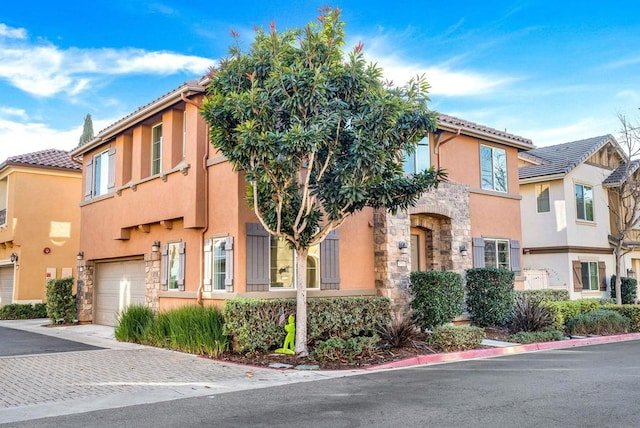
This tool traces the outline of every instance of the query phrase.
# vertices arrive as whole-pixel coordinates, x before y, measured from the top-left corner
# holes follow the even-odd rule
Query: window
[[[492,267],[506,269],[511,269],[510,261],[509,240],[493,239],[488,239],[484,238],[484,257],[485,267]]]
[[[410,154],[405,154],[404,163],[404,172],[407,174],[413,174],[421,172],[427,169],[431,166],[430,158],[429,141],[429,137],[425,137],[417,143],[415,152]]]
[[[204,251],[204,291],[207,292],[224,290],[228,291],[232,291],[233,281],[233,237],[223,237],[221,238],[211,238],[205,242]]]
[[[295,277],[296,255],[285,239],[272,236],[270,240],[270,286],[273,288],[283,288],[296,289]],[[307,259],[307,288],[317,288],[319,284],[319,245],[315,245],[309,248]]]
[[[107,194],[113,190],[115,186],[115,146],[97,154],[88,160],[85,171],[85,200]]]
[[[598,262],[581,262],[581,270],[582,290],[599,290],[599,281]]]
[[[506,151],[502,149],[480,145],[480,151],[481,185],[482,189],[492,190],[500,192],[507,192],[507,174]]]
[[[593,188],[590,186],[580,184],[576,184],[575,187],[576,203],[577,215],[577,219],[581,220],[590,221],[594,221],[593,196]]]
[[[213,290],[225,290],[225,285],[226,263],[225,239],[214,239],[212,249],[213,265],[212,274]]]
[[[162,124],[158,124],[152,128],[151,161],[151,175],[160,174],[161,170],[162,148]]]
[[[161,285],[163,290],[175,290],[184,291],[185,287],[185,242],[170,242],[172,243],[165,244],[162,251],[161,270]]]
[[[543,184],[537,184],[536,187],[537,213],[543,213],[550,212],[549,187],[549,183]]]

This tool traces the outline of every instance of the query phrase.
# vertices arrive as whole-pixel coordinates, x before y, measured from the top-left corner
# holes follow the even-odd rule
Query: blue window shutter
[[[178,286],[179,291],[185,291],[185,264],[186,260],[185,249],[186,245],[185,242],[180,242],[178,249],[178,276],[177,280]]]
[[[339,235],[337,229],[328,234],[324,241],[320,245],[320,288],[324,290],[333,289],[339,289],[340,282],[339,267]]]
[[[115,146],[111,146],[108,153],[108,191],[111,192],[115,187],[115,163],[116,157],[115,159],[116,150]]]
[[[161,288],[164,292],[168,290],[168,267],[169,269],[168,262],[168,244],[164,244],[162,249],[161,258],[161,264],[160,268],[161,272]]]
[[[84,195],[85,199],[90,199],[92,195],[93,183],[93,159],[89,159],[86,166],[85,173],[85,190]]]
[[[234,240],[231,236],[226,238],[225,243],[225,288],[227,292],[233,292],[233,274],[234,270],[233,259],[233,244]]]
[[[511,269],[517,277],[521,275],[521,251],[520,242],[517,240],[510,240],[510,249]]]
[[[473,265],[474,268],[481,268],[485,267],[484,238],[472,238],[472,242],[473,248],[472,247]]]
[[[252,291],[269,291],[270,265],[269,251],[270,249],[270,234],[258,223],[246,223],[246,278],[247,292]]]
[[[205,241],[204,248],[204,271],[203,286],[205,292],[212,292],[212,273],[213,251],[213,241],[210,239]]]

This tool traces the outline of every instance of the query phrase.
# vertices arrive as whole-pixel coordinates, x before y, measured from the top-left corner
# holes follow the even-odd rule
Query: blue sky
[[[512,2],[428,1],[377,2],[372,0],[331,3],[343,10],[348,50],[362,40],[366,57],[382,66],[387,77],[401,84],[414,75],[424,73],[431,85],[431,109],[533,139],[537,147],[611,133],[616,136],[620,127],[617,115],[621,113],[635,120],[640,114],[640,22],[637,18],[640,7],[636,2],[603,1],[516,1]],[[273,19],[279,29],[299,27],[314,19],[325,2],[307,1],[213,1],[167,0],[139,2],[134,0],[58,1],[5,2],[0,9],[0,162],[9,156],[49,148],[72,149],[77,145],[85,114],[91,113],[96,132],[182,83],[201,75],[228,51],[230,28],[240,33],[245,47],[249,47],[255,26],[267,27]]]

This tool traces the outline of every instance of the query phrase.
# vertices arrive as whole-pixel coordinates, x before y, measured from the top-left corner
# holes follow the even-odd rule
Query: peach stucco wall
[[[39,168],[14,168],[5,173],[8,181],[7,216],[7,227],[0,228],[0,242],[10,243],[0,246],[0,260],[8,260],[12,252],[19,256],[14,273],[14,301],[44,301],[46,296],[46,268],[55,268],[55,277],[61,278],[63,268],[71,268],[71,275],[76,276],[76,255],[79,249],[80,211],[77,205],[77,199],[81,186],[81,173]]]

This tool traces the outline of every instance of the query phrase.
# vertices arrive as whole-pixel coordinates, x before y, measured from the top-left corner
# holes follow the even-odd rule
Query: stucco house
[[[615,261],[609,237],[613,226],[610,208],[608,186],[615,186],[616,169],[627,161],[627,156],[613,136],[605,135],[536,149],[520,153],[519,177],[522,195],[523,257],[525,272],[531,278],[530,287],[568,288],[571,299],[607,297],[610,277],[615,271]],[[628,269],[630,274],[633,266],[640,267],[638,255],[636,251],[625,256],[621,272],[625,277]]]
[[[76,259],[79,248],[80,212],[77,201],[82,181],[81,167],[70,159],[68,151],[50,149],[7,158],[0,166],[0,306],[12,303],[42,303],[46,296],[46,281],[51,278],[76,277]]]
[[[207,80],[189,81],[102,130],[95,139],[71,151],[72,158],[83,164],[83,193],[81,206],[81,234],[78,289],[81,321],[114,325],[117,312],[134,303],[149,305],[155,311],[189,303],[220,304],[231,297],[293,297],[295,293],[294,253],[283,242],[268,235],[246,204],[245,180],[208,142],[206,124],[199,112]],[[404,302],[411,268],[461,271],[476,264],[503,266],[519,271],[520,216],[517,171],[517,152],[533,148],[529,140],[442,114],[438,131],[422,141],[415,156],[406,162],[407,171],[433,164],[447,168],[450,181],[425,196],[411,212],[395,215],[366,209],[351,218],[309,253],[307,280],[308,297],[364,295],[385,295],[400,303]]]

